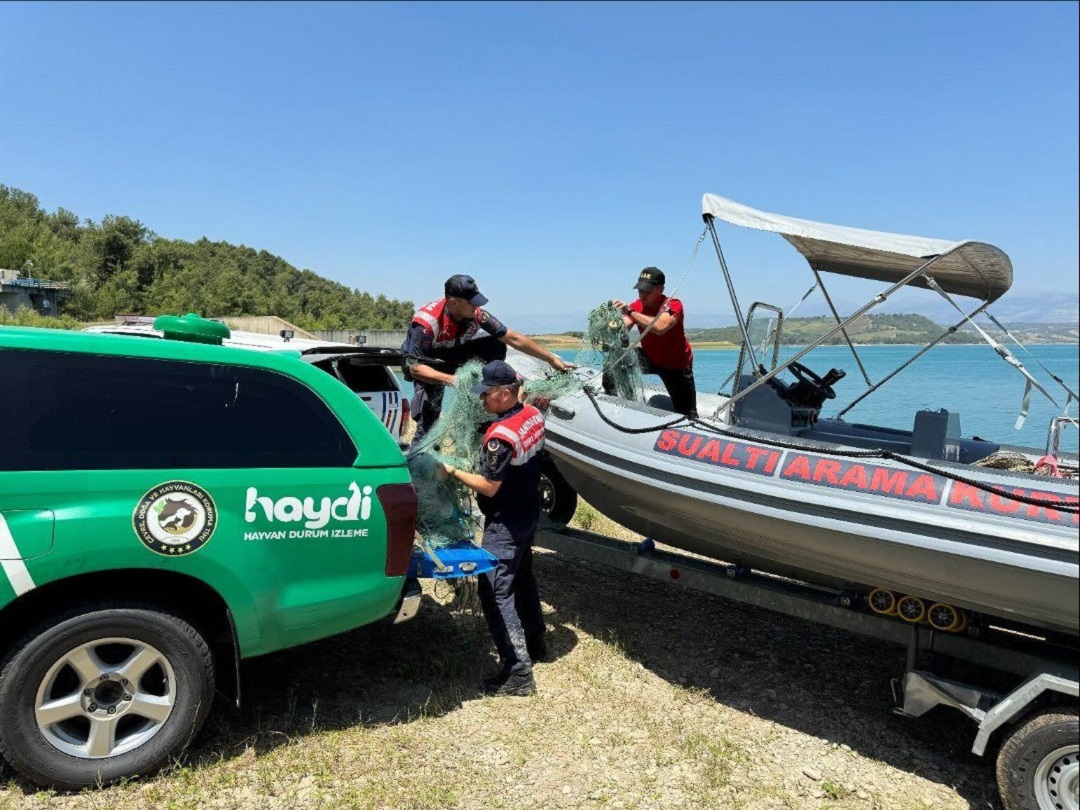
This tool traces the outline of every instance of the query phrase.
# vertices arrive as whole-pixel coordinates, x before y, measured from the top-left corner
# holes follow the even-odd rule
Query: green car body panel
[[[0,328],[0,353],[45,353],[98,358],[125,358],[259,370],[286,377],[313,392],[332,412],[357,450],[352,465],[303,467],[12,470],[0,467],[0,623],[8,609],[28,592],[71,577],[107,571],[138,577],[143,571],[168,571],[198,580],[215,591],[231,611],[241,657],[251,657],[328,636],[381,619],[393,611],[403,591],[404,576],[387,576],[388,522],[377,494],[381,485],[410,483],[403,453],[375,415],[342,382],[288,355],[178,341],[24,328]]]

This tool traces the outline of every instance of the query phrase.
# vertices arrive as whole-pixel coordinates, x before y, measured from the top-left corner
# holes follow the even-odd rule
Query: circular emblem
[[[499,448],[499,440],[495,439],[488,440],[487,447],[488,451],[495,453]]]
[[[136,534],[146,547],[153,551],[166,556],[182,556],[197,551],[209,541],[217,526],[217,511],[213,500],[205,490],[194,484],[182,481],[171,481],[159,485],[145,494],[138,503],[133,513],[133,526]]]

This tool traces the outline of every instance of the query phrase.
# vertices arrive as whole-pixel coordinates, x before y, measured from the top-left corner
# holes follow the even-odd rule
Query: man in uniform
[[[455,383],[454,373],[469,360],[476,359],[487,361],[506,358],[506,345],[549,363],[555,370],[566,370],[574,367],[531,339],[509,328],[481,307],[489,301],[481,294],[473,277],[458,274],[449,278],[444,285],[445,297],[422,306],[413,317],[402,351],[406,358],[405,376],[414,383],[414,396],[411,403],[411,414],[417,422],[413,442],[422,438],[436,421],[441,411],[444,387]]]
[[[683,306],[681,300],[664,296],[665,275],[659,268],[649,266],[642,270],[634,287],[638,292],[638,300],[628,303],[616,299],[612,303],[622,311],[625,327],[636,326],[640,333],[648,330],[637,348],[639,364],[644,374],[658,374],[668,391],[674,411],[697,419],[697,398],[693,367],[693,351],[685,335]],[[605,375],[603,382],[605,393],[614,393],[614,381]]]
[[[501,660],[501,673],[485,682],[485,693],[497,695],[533,695],[536,691],[532,663],[546,656],[545,627],[533,569],[532,545],[540,511],[538,488],[545,435],[543,414],[533,406],[519,401],[521,380],[512,367],[499,359],[485,364],[481,381],[471,391],[481,398],[485,411],[495,416],[486,429],[481,450],[479,473],[468,473],[444,463],[443,471],[477,493],[477,503],[485,518],[482,547],[497,558],[497,568],[479,577],[480,603]]]

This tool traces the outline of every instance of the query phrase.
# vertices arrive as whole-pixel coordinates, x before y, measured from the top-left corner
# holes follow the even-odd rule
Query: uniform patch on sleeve
[[[487,442],[487,450],[492,453],[498,452],[500,442],[496,439],[492,439]]]
[[[475,318],[476,322],[481,325],[487,323],[491,316],[487,312],[482,309],[478,308],[476,311]]]

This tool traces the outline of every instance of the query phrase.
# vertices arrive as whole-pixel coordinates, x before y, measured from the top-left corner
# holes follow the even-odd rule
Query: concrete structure
[[[371,347],[399,349],[406,338],[406,330],[400,330],[317,330],[313,333],[317,338],[331,342],[354,343]]]
[[[42,315],[55,316],[61,303],[71,297],[70,285],[64,282],[50,281],[33,278],[22,278],[22,274],[18,271],[0,268],[0,305],[13,313],[22,308],[31,309]]]

